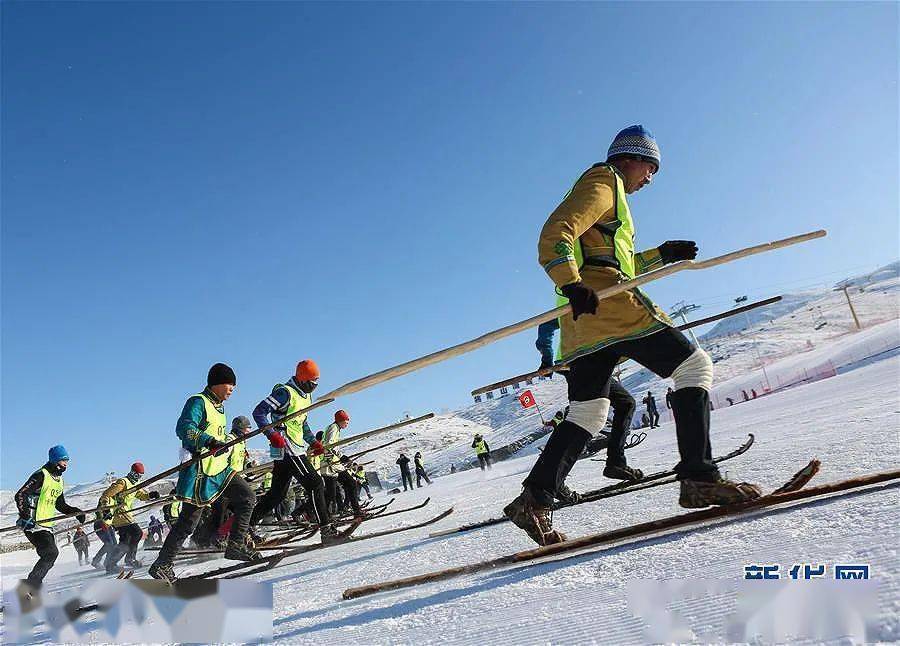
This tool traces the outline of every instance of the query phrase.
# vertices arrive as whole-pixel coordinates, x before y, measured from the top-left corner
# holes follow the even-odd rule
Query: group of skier
[[[402,451],[396,462],[400,469],[402,483],[405,491],[414,489],[413,482],[412,473],[409,466],[410,460]],[[423,478],[429,486],[432,482],[424,466],[422,453],[417,451],[414,455],[413,461],[414,465],[414,471],[416,478],[416,485],[421,489]]]
[[[542,546],[566,539],[552,524],[553,501],[574,495],[565,486],[566,477],[587,445],[605,428],[610,407],[614,410],[604,475],[623,480],[639,480],[643,474],[625,463],[624,445],[636,402],[612,376],[617,363],[629,358],[675,384],[666,399],[673,412],[679,454],[680,506],[694,508],[751,500],[761,495],[757,485],[723,479],[711,457],[709,399],[714,367],[708,354],[683,335],[640,289],[635,288],[599,301],[597,292],[669,263],[696,258],[697,244],[689,240],[670,240],[641,253],[634,250],[635,224],[626,198],[650,183],[660,167],[660,151],[650,131],[637,124],[619,132],[609,148],[606,161],[585,170],[546,222],[539,237],[539,261],[556,287],[559,303],[569,303],[571,311],[541,328],[538,344],[544,367],[553,365],[552,335],[560,329],[560,360],[565,363],[569,405],[523,484],[523,491],[503,509],[508,518]],[[172,563],[207,506],[208,528],[220,527],[225,513],[230,515],[224,558],[247,561],[260,560],[254,528],[284,500],[294,480],[301,485],[312,521],[318,526],[323,544],[339,540],[330,503],[341,489],[354,514],[360,517],[359,486],[352,461],[333,448],[350,419],[343,410],[319,436],[313,434],[303,411],[310,406],[321,373],[313,360],[299,361],[291,378],[275,387],[253,410],[253,421],[265,432],[274,461],[270,488],[259,498],[242,474],[246,453],[241,437],[252,427],[248,418],[237,418],[229,431],[223,406],[237,386],[235,372],[220,362],[210,368],[205,389],[187,399],[174,430],[186,455],[198,459],[180,470],[174,494],[181,507],[171,520],[171,529],[148,573],[156,579],[175,580]],[[37,587],[58,556],[50,519],[55,513],[76,514],[82,524],[86,514],[64,500],[62,475],[70,459],[65,449],[58,445],[50,450],[47,463],[32,475],[16,495],[22,529],[41,557],[27,579]],[[124,556],[133,565],[140,531],[129,514],[130,502],[141,497],[142,464],[134,463],[128,475],[112,484],[100,500],[110,506],[97,521],[111,524],[118,536],[118,545],[103,541],[109,568]],[[490,468],[490,450],[483,437],[476,436],[472,444],[482,469]],[[407,456],[397,459],[405,489],[413,485]],[[417,476],[430,482],[418,453],[414,458]],[[655,402],[649,393],[644,402],[655,411]]]
[[[319,527],[322,542],[327,544],[338,536],[332,513],[341,507],[335,504],[339,494],[358,519],[364,515],[359,503],[360,486],[370,495],[363,468],[334,448],[351,419],[345,410],[336,411],[333,423],[314,436],[302,411],[311,405],[320,371],[312,359],[299,362],[291,379],[277,385],[253,410],[254,421],[264,429],[274,459],[265,492],[259,497],[242,474],[249,458],[244,437],[253,426],[246,416],[235,417],[229,431],[223,406],[236,387],[236,375],[230,367],[219,362],[210,368],[205,389],[188,398],[174,428],[185,459],[203,457],[180,470],[171,501],[163,509],[170,529],[149,572],[152,577],[173,581],[172,563],[190,534],[195,545],[212,545],[223,527],[227,527],[224,558],[249,561],[262,558],[255,545],[261,538],[252,530],[284,500],[295,479],[304,490],[309,519]],[[17,524],[38,552],[39,560],[25,581],[37,589],[59,555],[52,528],[57,514],[75,515],[80,524],[86,523],[86,512],[65,502],[63,476],[70,458],[64,446],[55,446],[50,449],[47,463],[29,478],[15,496],[19,517]],[[112,482],[100,496],[93,529],[103,545],[91,561],[94,566],[118,573],[120,559],[133,568],[142,565],[135,554],[144,532],[131,515],[134,500],[158,500],[159,491],[146,491],[139,485],[144,475],[143,463],[134,462],[127,475]],[[161,526],[153,529],[161,537]]]

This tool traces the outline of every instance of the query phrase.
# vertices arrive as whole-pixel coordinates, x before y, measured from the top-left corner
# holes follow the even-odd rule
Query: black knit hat
[[[233,370],[225,364],[221,363],[216,363],[209,369],[207,380],[207,385],[211,386],[223,384],[227,384],[236,385],[236,376]]]

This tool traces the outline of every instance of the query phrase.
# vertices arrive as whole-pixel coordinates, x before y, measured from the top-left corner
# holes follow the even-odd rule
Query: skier
[[[79,565],[86,565],[90,562],[89,551],[89,538],[81,526],[78,526],[75,531],[73,539],[73,544],[77,553]]]
[[[609,386],[609,401],[614,414],[609,435],[599,434],[586,444],[586,450],[592,454],[606,447],[607,454],[603,475],[608,478],[635,481],[643,477],[643,471],[628,466],[625,454],[625,446],[636,405],[635,400],[619,381],[611,376]],[[542,354],[542,364],[549,358],[552,366],[553,358],[553,338],[559,326],[558,317],[540,327],[544,327],[543,338],[539,327],[539,337],[536,345]],[[578,499],[576,494],[563,485],[558,492],[562,501],[574,502]],[[558,412],[550,423],[554,429],[568,416],[569,406],[562,412]],[[557,296],[557,307],[569,302],[565,296]],[[569,372],[562,373],[568,382]],[[568,471],[560,479],[565,480]]]
[[[349,503],[353,510],[354,516],[358,518],[362,516],[362,511],[359,504],[359,490],[357,482],[347,470],[345,466],[347,462],[337,449],[331,446],[340,441],[341,431],[349,426],[350,415],[345,410],[337,410],[334,415],[334,421],[325,428],[322,439],[324,451],[321,462],[321,473],[326,483],[326,499],[330,502],[337,502],[339,497],[338,486],[342,487],[344,495],[343,499],[345,503]]]
[[[182,502],[176,498],[169,503],[163,506],[163,517],[170,530],[179,516],[181,510]],[[169,494],[170,496],[174,496],[176,492],[174,488]]]
[[[405,454],[401,452],[399,457],[396,462],[396,463],[400,468],[404,491],[415,488],[413,486],[412,476],[410,472],[409,464],[410,460]],[[408,488],[406,487],[408,482]]]
[[[673,389],[670,387],[668,387],[667,392],[665,398],[667,409],[672,409],[672,397],[674,393]]]
[[[490,448],[480,433],[474,436],[472,447],[475,451],[477,457],[479,461],[479,465],[482,471],[492,468],[492,463],[490,455]]]
[[[27,585],[35,589],[40,589],[44,578],[54,564],[59,554],[52,528],[56,521],[49,520],[57,514],[76,514],[77,521],[82,524],[86,521],[85,513],[80,509],[66,503],[63,491],[65,486],[61,475],[67,468],[69,456],[63,445],[56,445],[49,449],[47,462],[39,469],[33,473],[17,492],[14,497],[19,516],[15,524],[21,528],[38,553],[39,559],[25,580]]]
[[[163,523],[155,516],[151,514],[148,526],[148,534],[146,543],[159,544],[162,542],[163,534]]]
[[[368,499],[371,501],[372,497],[366,476],[365,469],[361,466],[353,462],[351,470],[359,485],[361,495],[361,490],[364,489]]]
[[[139,568],[142,564],[136,557],[137,548],[143,536],[143,531],[130,514],[135,499],[143,501],[159,498],[157,491],[145,492],[142,488],[127,493],[123,492],[136,486],[143,477],[145,471],[142,462],[134,462],[127,476],[116,480],[101,494],[98,507],[113,507],[102,510],[104,520],[110,521],[118,535],[118,546],[107,554],[105,564],[106,572],[111,573],[119,571],[118,562],[124,556],[126,565]]]
[[[103,515],[102,510],[96,512],[96,517],[93,523],[93,528],[102,545],[91,561],[91,565],[95,568],[100,569],[105,569],[103,563],[107,555],[116,549],[117,543],[115,530],[103,520]]]
[[[648,391],[646,396],[641,401],[645,404],[650,423],[650,428],[659,428],[659,416],[660,418],[655,399],[650,391]]]
[[[226,520],[226,515],[230,507],[228,498],[225,494],[218,497],[204,514],[192,536],[192,541],[196,547],[202,549],[212,547],[224,547],[224,543],[219,546],[216,536],[218,530]],[[245,441],[232,445],[229,455],[229,465],[235,474],[242,474],[248,455]],[[246,434],[252,426],[248,416],[238,416],[233,419],[230,433],[225,440],[229,442],[239,438]]]
[[[201,510],[222,495],[229,497],[235,518],[224,555],[226,559],[249,561],[260,559],[261,555],[246,542],[249,520],[255,504],[255,495],[244,479],[230,467],[230,452],[219,451],[227,442],[226,420],[224,405],[236,386],[236,377],[233,370],[225,364],[216,363],[208,371],[206,388],[200,393],[189,397],[176,424],[176,434],[181,441],[183,449],[195,455],[213,451],[210,455],[180,471],[176,488],[176,497],[183,501],[179,515],[149,570],[150,577],[174,582],[175,575],[172,564],[183,543],[195,525]]]
[[[429,485],[433,483],[428,476],[423,464],[423,460],[421,452],[416,452],[414,456],[415,472],[417,485],[420,489],[422,486],[421,482],[423,478]]]
[[[263,493],[267,492],[271,489],[273,477],[272,470],[265,473],[262,479],[261,486],[261,492]]]
[[[695,242],[674,239],[644,253],[634,253],[634,226],[625,196],[647,185],[659,167],[659,149],[651,134],[641,126],[631,126],[618,134],[609,149],[606,162],[592,166],[579,179],[544,225],[539,242],[539,261],[571,305],[571,312],[559,318],[562,331],[561,358],[569,364],[568,391],[571,412],[553,433],[524,483],[524,491],[503,509],[508,518],[542,545],[566,540],[552,525],[552,499],[587,442],[604,427],[610,405],[609,384],[615,364],[627,356],[661,376],[674,379],[673,410],[681,460],[675,469],[681,480],[680,505],[691,508],[749,500],[761,495],[757,486],[723,480],[710,456],[708,394],[712,381],[712,360],[702,349],[696,348],[640,290],[632,289],[600,302],[595,292],[665,264],[697,257]]]
[[[324,493],[325,486],[322,477],[312,465],[306,453],[306,446],[316,441],[304,415],[299,415],[266,433],[271,445],[270,455],[275,458],[271,488],[259,501],[250,522],[252,528],[285,498],[293,478],[297,478],[305,489],[320,530],[322,543],[331,543],[337,534],[328,511]],[[269,419],[276,423],[282,418],[309,407],[312,402],[312,393],[317,386],[320,375],[319,369],[314,361],[307,359],[297,363],[294,375],[284,384],[276,384],[269,396],[258,404],[253,412],[253,418],[260,427],[268,424]]]

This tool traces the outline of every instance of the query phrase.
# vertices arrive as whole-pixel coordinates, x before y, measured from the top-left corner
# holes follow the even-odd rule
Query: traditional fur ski
[[[599,500],[675,482],[675,470],[666,470],[647,475],[638,481],[626,481],[582,493],[579,497],[578,501],[565,503],[559,502],[553,508],[558,509]],[[431,538],[452,535],[499,524],[510,521],[507,517],[501,516],[461,526],[457,528],[433,533],[428,536]],[[713,462],[717,464],[745,453],[754,444],[755,436],[751,433],[745,443],[728,454],[714,458]]]
[[[815,474],[818,468],[818,461],[814,460],[791,478],[786,483],[771,493],[752,501],[728,506],[713,507],[570,540],[564,542],[523,551],[493,559],[401,579],[347,589],[342,595],[344,599],[352,599],[388,590],[393,590],[456,577],[461,575],[484,571],[511,564],[527,567],[546,557],[575,552],[580,556],[586,548],[607,545],[625,540],[655,537],[668,530],[686,527],[699,523],[712,520],[750,515],[759,510],[798,501],[815,500],[828,495],[841,493],[877,484],[888,483],[878,489],[899,487],[900,470],[891,470],[808,488],[802,488]]]

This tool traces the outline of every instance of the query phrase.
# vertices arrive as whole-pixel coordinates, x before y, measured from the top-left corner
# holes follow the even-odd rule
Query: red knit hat
[[[342,409],[336,412],[334,416],[335,422],[350,422],[350,417],[348,413]]]
[[[144,465],[140,462],[136,462],[131,465],[131,471],[135,473],[143,475],[145,471]]]
[[[319,379],[320,373],[318,366],[312,359],[306,359],[298,362],[295,372],[295,378],[298,382],[309,381],[315,381]]]

